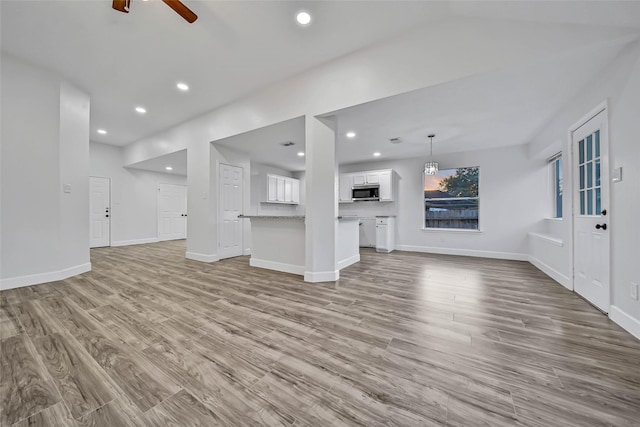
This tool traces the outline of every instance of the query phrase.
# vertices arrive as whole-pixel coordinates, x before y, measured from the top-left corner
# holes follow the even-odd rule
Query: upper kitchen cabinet
[[[339,174],[339,203],[348,203],[353,201],[352,196],[353,176],[350,174]]]
[[[299,180],[293,178],[270,174],[267,174],[264,181],[266,189],[263,193],[265,197],[262,201],[264,203],[299,204],[300,199],[300,187]]]
[[[340,174],[339,179],[339,203],[349,203],[354,201],[353,196],[353,188],[359,186],[378,187],[379,202],[395,201],[396,185],[396,173],[391,169],[386,170],[380,170],[356,172],[352,173]]]

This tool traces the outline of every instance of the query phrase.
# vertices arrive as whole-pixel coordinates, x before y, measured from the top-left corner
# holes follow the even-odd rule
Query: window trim
[[[562,173],[563,161],[562,163],[563,153],[561,151],[548,158],[547,162],[550,170],[551,180],[551,191],[552,205],[551,218],[561,220],[564,216],[563,202],[564,200],[564,186],[562,186],[562,193],[558,195],[557,177],[558,175],[558,160],[560,163],[559,169]],[[558,206],[560,207],[560,216],[558,216]],[[560,197],[560,206],[558,203],[558,197]],[[564,176],[562,180],[564,184]]]

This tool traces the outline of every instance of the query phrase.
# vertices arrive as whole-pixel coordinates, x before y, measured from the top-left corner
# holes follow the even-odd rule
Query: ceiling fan
[[[187,21],[187,22],[192,23],[196,21],[197,15],[186,6],[182,2],[178,0],[161,0],[170,7]],[[113,0],[112,7],[116,10],[126,13],[129,13],[129,9],[131,0]]]

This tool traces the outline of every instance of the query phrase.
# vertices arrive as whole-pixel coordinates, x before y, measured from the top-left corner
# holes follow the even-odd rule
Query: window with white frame
[[[441,170],[435,175],[424,175],[424,229],[460,229],[479,230],[479,167],[464,167],[452,169]]]
[[[552,179],[553,211],[554,218],[563,218],[562,202],[563,188],[562,165],[562,154],[558,153],[549,160],[549,165]]]

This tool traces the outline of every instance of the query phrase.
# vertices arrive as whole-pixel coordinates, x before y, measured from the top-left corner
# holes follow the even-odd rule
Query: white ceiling
[[[127,166],[130,168],[166,173],[185,176],[187,175],[187,150],[186,149],[143,161]],[[171,171],[166,170],[167,166],[173,167]]]
[[[430,24],[470,19],[491,25],[496,19],[542,23],[541,29],[557,25],[585,32],[597,27],[613,27],[637,34],[640,30],[640,1],[327,1],[215,1],[183,0],[200,18],[190,25],[159,0],[132,0],[131,13],[125,14],[112,10],[110,0],[0,0],[2,50],[60,74],[89,93],[91,100],[91,140],[122,146],[161,131],[244,96],[260,88],[349,53]],[[437,133],[433,150],[456,151],[525,143],[548,118],[621,50],[622,43],[611,43],[563,53],[560,57],[464,79],[335,112],[338,119],[338,153],[340,164],[369,160],[373,151],[383,152],[382,158],[409,157],[425,153],[427,133]],[[298,138],[300,121],[292,121],[218,142],[246,151],[256,161],[292,170],[301,170],[303,160],[266,147]],[[186,165],[185,153],[135,166],[163,171],[166,162]],[[303,28],[294,23],[295,13],[302,8],[313,14],[313,24]],[[190,84],[191,91],[182,94],[174,86],[178,80]],[[351,142],[343,137],[345,129],[355,129],[359,136]],[[136,105],[144,105],[149,112],[142,117],[133,111]],[[390,137],[400,137],[404,143],[391,146]],[[434,38],[433,43],[446,49],[446,40]],[[108,135],[96,135],[97,128],[107,129]]]
[[[257,89],[399,33],[441,18],[449,8],[445,3],[405,2],[399,7],[398,2],[308,1],[184,1],[200,18],[190,25],[159,0],[132,0],[130,14],[125,14],[112,9],[110,0],[47,0],[41,1],[1,0],[1,38],[2,50],[59,73],[88,92],[91,98],[91,117],[92,139],[104,143],[124,145],[163,130],[250,93]],[[302,8],[313,14],[313,23],[304,29],[295,23],[295,13]],[[175,86],[177,81],[184,81],[192,87],[188,93],[180,93]],[[148,113],[142,117],[133,111],[136,105],[146,106]],[[97,128],[107,129],[108,135],[96,135]]]
[[[375,160],[406,158],[429,154],[428,134],[435,134],[433,146],[434,154],[466,151],[524,144],[529,142],[539,128],[549,120],[553,114],[572,98],[618,54],[627,42],[619,42],[582,49],[540,62],[470,77],[348,108],[327,114],[337,119],[338,160],[341,164]],[[344,135],[348,131],[355,131],[358,136],[350,140]],[[400,138],[401,143],[391,144],[390,138]],[[381,157],[373,157],[373,152],[381,152]]]
[[[305,151],[305,127],[304,116],[290,120],[220,140],[215,141],[215,145],[230,148],[247,153],[251,161],[294,172],[305,170],[305,159],[296,154]],[[294,142],[293,146],[282,146],[286,142]]]

